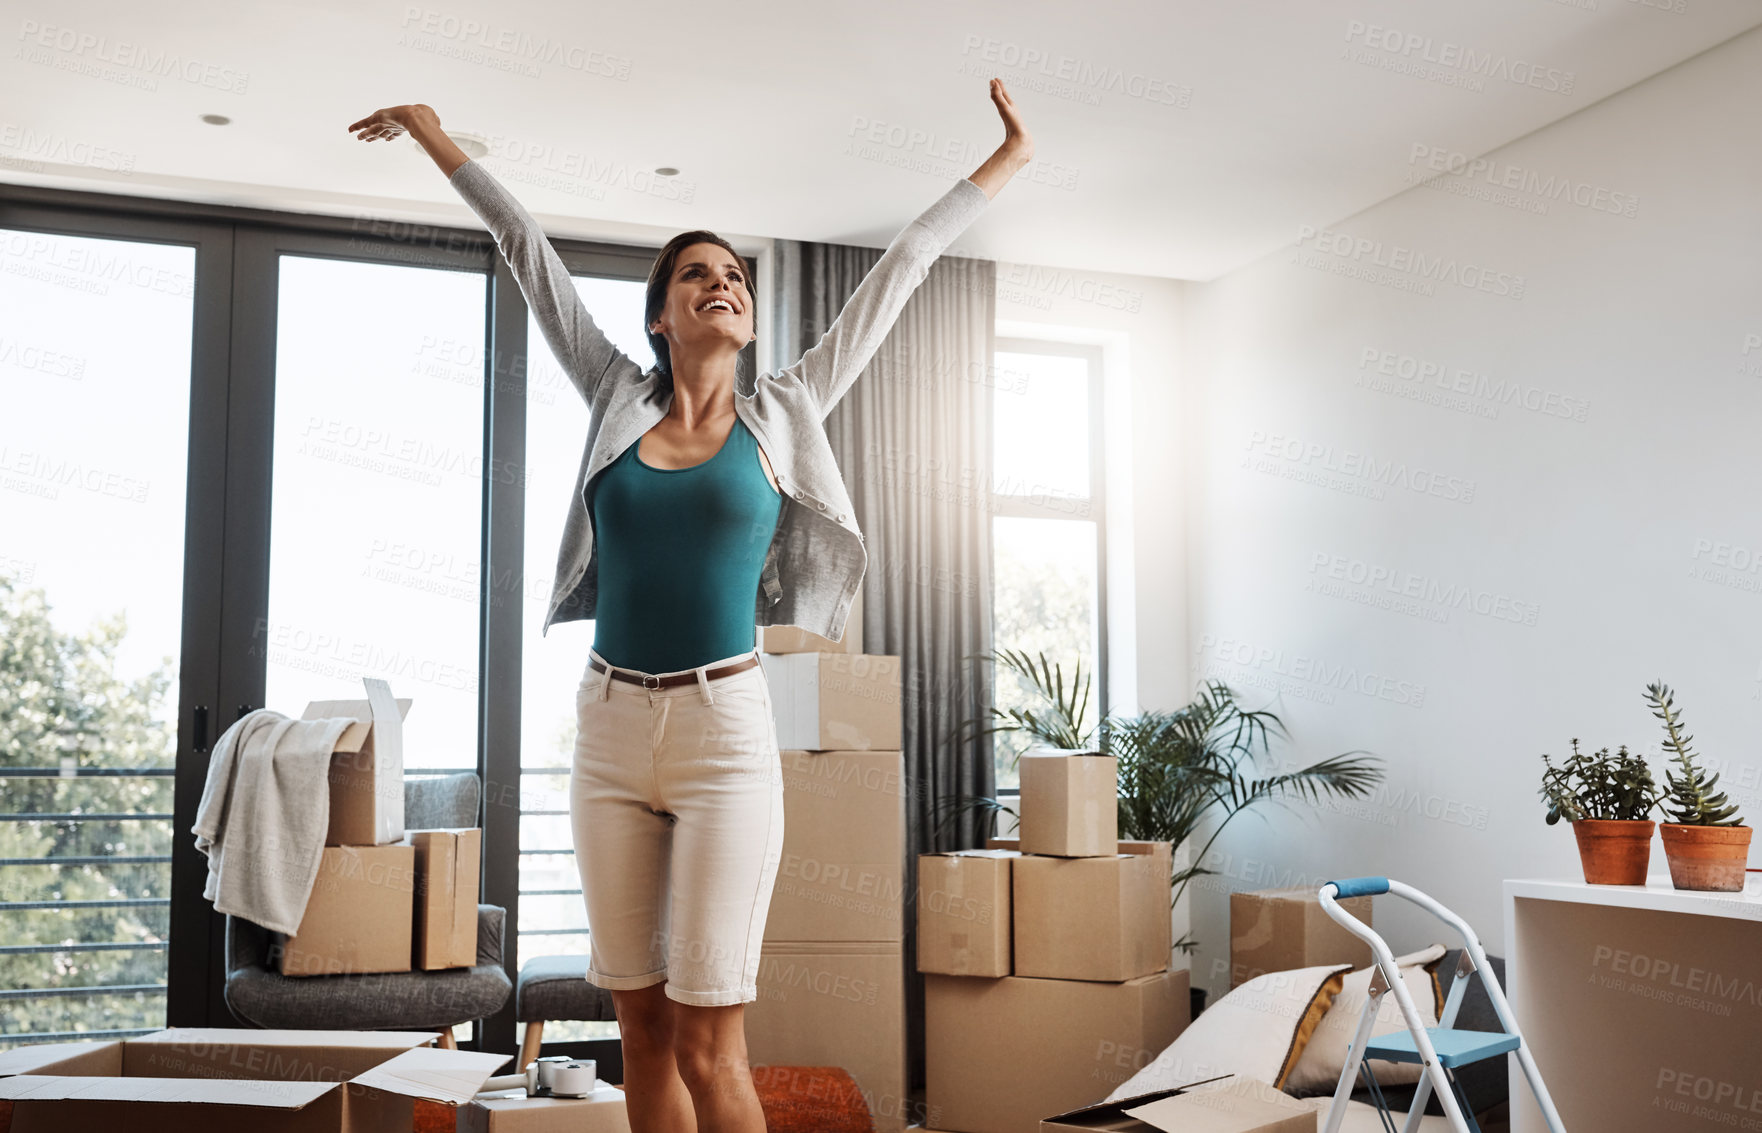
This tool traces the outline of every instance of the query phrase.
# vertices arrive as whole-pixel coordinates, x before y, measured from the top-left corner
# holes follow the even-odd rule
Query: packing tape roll
[[[586,1097],[592,1094],[595,1088],[597,1068],[595,1059],[580,1059],[554,1065],[550,1072],[550,1085],[552,1096],[567,1097]]]

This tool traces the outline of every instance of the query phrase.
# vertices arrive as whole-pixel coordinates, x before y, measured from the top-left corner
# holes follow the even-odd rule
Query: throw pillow
[[[1334,1091],[1344,1067],[1348,1048],[1369,995],[1373,966],[1348,973],[1284,1086],[1295,1092]],[[1441,943],[1394,958],[1403,982],[1426,1026],[1435,1028],[1444,1002],[1435,971],[1447,949]],[[1369,1066],[1381,1086],[1417,1084],[1421,1069],[1417,1063],[1398,1063],[1372,1059]],[[1373,1037],[1407,1029],[1392,991],[1382,998],[1372,1030]]]
[[[1339,989],[1351,965],[1341,964],[1266,973],[1236,987],[1202,1013],[1158,1057],[1113,1090],[1103,1101],[1112,1101],[1232,1073],[1282,1086]]]

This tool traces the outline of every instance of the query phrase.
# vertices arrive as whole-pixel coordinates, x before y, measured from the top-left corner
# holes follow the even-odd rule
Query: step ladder
[[[1320,888],[1319,901],[1328,916],[1371,947],[1376,969],[1322,1133],[1338,1133],[1361,1069],[1386,1132],[1394,1133],[1393,1117],[1366,1059],[1420,1064],[1423,1069],[1402,1133],[1416,1133],[1431,1093],[1435,1090],[1446,1117],[1458,1133],[1480,1133],[1480,1128],[1451,1070],[1498,1056],[1514,1055],[1552,1133],[1566,1131],[1473,929],[1452,911],[1413,887],[1384,877],[1361,877],[1328,882]],[[1429,1027],[1415,1007],[1390,950],[1380,936],[1340,906],[1337,899],[1392,894],[1411,901],[1459,931],[1465,945],[1437,1027]],[[1478,974],[1504,1030],[1493,1033],[1453,1028],[1471,974]],[[1384,995],[1393,993],[1408,1031],[1370,1036]]]

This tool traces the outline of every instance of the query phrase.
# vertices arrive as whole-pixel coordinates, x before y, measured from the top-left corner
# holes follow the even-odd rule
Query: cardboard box
[[[896,1133],[905,1127],[909,1113],[905,1044],[904,957],[900,942],[809,942],[765,941],[758,976],[758,998],[745,1009],[748,1060],[755,1065],[838,1066],[850,1073],[868,1104],[878,1133]]]
[[[404,836],[402,722],[412,702],[407,698],[393,699],[387,681],[364,677],[367,700],[310,701],[302,715],[303,720],[347,716],[358,721],[344,731],[334,747],[329,770],[330,810],[326,845],[373,845],[397,842]]]
[[[1231,893],[1230,905],[1230,988],[1269,972],[1347,962],[1360,969],[1372,963],[1371,948],[1328,917],[1319,904],[1318,887]],[[1366,896],[1339,900],[1340,906],[1368,926],[1372,924],[1372,897]]]
[[[1024,1133],[1036,1130],[1042,1117],[1102,1098],[1159,1055],[1187,1024],[1190,1007],[1188,973],[1164,971],[1117,983],[1008,976],[993,979],[925,974],[926,1126],[976,1133]]]
[[[297,933],[280,943],[278,969],[285,976],[411,971],[415,880],[415,848],[406,842],[379,846],[328,846],[324,848],[317,877]]]
[[[1012,862],[1022,856],[1015,850],[985,849],[920,855],[918,861],[917,920],[917,968],[920,972],[983,977],[1012,975]]]
[[[1014,974],[1020,976],[1084,980],[1125,980],[1168,968],[1172,947],[1171,916],[1172,844],[1168,842],[1132,843],[1136,850],[1103,857],[1060,857],[1026,854],[1015,859],[1013,875]]]
[[[765,940],[902,941],[905,879],[905,822],[902,754],[898,751],[823,751],[785,750],[780,754],[784,784],[784,836],[782,855],[765,924]]]
[[[624,1090],[596,1078],[595,1090],[586,1098],[528,1098],[522,1091],[482,1097],[459,1110],[456,1133],[630,1133]]]
[[[821,653],[761,654],[761,659],[770,688],[780,748],[815,750],[901,750],[902,744],[901,665],[898,657],[861,654]]]
[[[423,970],[473,966],[476,961],[481,859],[481,828],[408,831],[407,840],[415,850],[413,967]]]
[[[1113,756],[1046,750],[1024,752],[1018,762],[1020,793],[1019,821],[1022,853],[1064,856],[1114,855],[1118,831],[1117,761]]]
[[[1317,1133],[1318,1115],[1314,1108],[1283,1093],[1268,1083],[1233,1076],[1220,1080],[1142,1094],[1112,1102],[1098,1103],[1041,1120],[1040,1133],[1104,1130],[1114,1133]]]
[[[862,592],[860,587],[850,607],[842,639],[837,642],[797,626],[789,625],[760,627],[760,651],[764,653],[781,654],[815,652],[863,654],[862,613]]]
[[[341,1133],[412,1133],[416,1098],[454,1107],[467,1105],[493,1071],[510,1060],[508,1055],[433,1048],[436,1033],[174,1028],[145,1036],[110,1042],[64,1043],[17,1048],[0,1055],[0,1099],[11,1101],[11,1133],[65,1133],[72,1130],[125,1130],[129,1133]]]

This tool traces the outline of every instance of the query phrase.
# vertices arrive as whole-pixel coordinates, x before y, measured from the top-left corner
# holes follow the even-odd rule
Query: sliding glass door
[[[0,215],[0,1046],[142,1033],[168,1024],[168,983],[178,947],[172,943],[175,770],[192,703],[213,701],[218,543],[193,520],[218,509],[218,344],[225,311],[196,304],[196,281],[203,271],[224,271],[231,237],[215,227],[106,217],[76,221],[51,211],[7,205]]]

